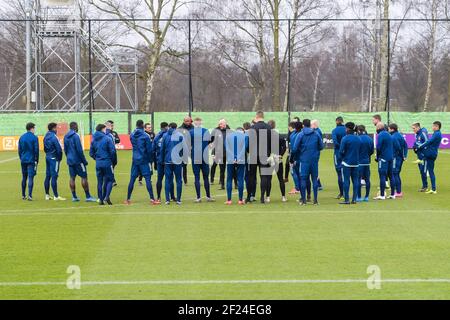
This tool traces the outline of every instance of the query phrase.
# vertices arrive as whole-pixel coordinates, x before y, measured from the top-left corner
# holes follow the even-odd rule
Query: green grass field
[[[194,204],[193,176],[189,175],[189,185],[183,191],[183,206],[149,206],[145,188],[136,187],[132,207],[122,205],[128,182],[131,152],[119,152],[120,166],[115,170],[119,185],[113,192],[114,207],[100,207],[95,204],[43,201],[43,182],[44,164],[40,164],[33,203],[20,200],[20,168],[15,153],[0,153],[0,298],[7,299],[450,299],[450,203],[450,153],[442,152],[437,162],[438,194],[433,196],[418,193],[419,179],[417,167],[408,160],[403,170],[404,199],[340,207],[334,197],[337,193],[336,179],[330,151],[323,152],[320,174],[325,190],[320,193],[320,207],[300,207],[292,195],[287,203],[281,203],[278,182],[274,180],[272,202],[266,205],[252,204],[243,207],[223,205],[225,192],[219,191],[217,183],[212,187],[217,203]],[[65,285],[68,265],[80,266],[82,286],[80,290],[69,290]],[[383,282],[380,290],[369,290],[366,283],[368,265],[379,265]],[[60,193],[69,198],[67,167],[63,165],[60,177]],[[94,164],[92,160],[89,168],[91,190],[95,190]],[[372,168],[373,181],[377,181],[377,172]],[[77,183],[78,193],[82,196],[81,187]]]

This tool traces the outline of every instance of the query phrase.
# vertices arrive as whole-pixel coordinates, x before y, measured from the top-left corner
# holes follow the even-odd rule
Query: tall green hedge
[[[32,113],[28,114],[19,113],[15,114],[0,114],[0,136],[18,135],[23,134],[26,122],[34,122],[37,126],[37,134],[44,135],[48,122],[66,122],[77,121],[83,133],[87,133],[89,125],[89,117],[88,113]],[[443,124],[443,133],[450,133],[450,112],[446,113],[433,112],[425,113],[392,112],[390,115],[390,121],[398,124],[402,132],[407,133],[411,132],[410,125],[415,122],[419,122],[429,129],[433,121],[440,120]],[[314,112],[316,113],[292,113],[291,117],[297,116],[303,119],[305,118],[316,119],[320,121],[320,125],[324,133],[330,133],[334,126],[336,116],[343,116],[345,121],[352,121],[358,124],[364,124],[372,134],[374,130],[372,123],[372,114],[362,113]],[[216,127],[219,120],[223,118],[227,120],[231,128],[241,127],[244,122],[251,121],[255,114],[251,112],[198,112],[191,115],[194,117],[202,117],[205,127],[210,128]],[[116,130],[121,134],[128,134],[129,126],[128,113],[93,113],[93,125],[110,120],[114,120]],[[155,126],[159,128],[159,123],[163,121],[181,124],[186,113],[183,112],[173,113],[158,112],[154,114]],[[267,120],[272,119],[276,121],[280,132],[285,133],[287,130],[288,114],[284,112],[269,112],[265,114]],[[148,114],[131,114],[131,128],[137,120],[142,119],[147,122],[151,122],[151,116]],[[387,113],[381,113],[383,120],[387,121]]]

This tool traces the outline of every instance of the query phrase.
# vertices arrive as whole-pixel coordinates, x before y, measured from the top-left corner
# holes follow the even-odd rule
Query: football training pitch
[[[183,188],[183,205],[150,206],[145,188],[136,186],[132,206],[124,206],[132,152],[120,151],[116,177],[118,185],[113,191],[113,207],[101,207],[96,204],[71,203],[68,185],[68,171],[65,164],[60,168],[59,193],[68,198],[67,202],[44,201],[43,182],[46,164],[41,160],[35,182],[34,203],[20,200],[20,167],[16,153],[0,153],[0,299],[427,299],[450,299],[450,151],[441,152],[436,166],[438,195],[418,193],[420,178],[413,152],[403,167],[403,176],[404,199],[365,203],[344,207],[338,205],[336,176],[332,162],[332,151],[324,151],[320,163],[320,176],[325,189],[319,193],[320,206],[299,207],[296,196],[289,196],[288,203],[282,203],[277,178],[273,179],[271,203],[225,206],[225,191],[218,190],[218,171],[212,191],[217,202],[194,204],[193,176],[190,171],[188,186]],[[66,284],[68,266],[78,266],[81,273],[81,289],[69,289]],[[381,289],[374,289],[367,273],[369,265],[381,273]],[[88,167],[91,192],[96,195],[95,163],[91,160]],[[378,175],[374,163],[372,169],[373,196],[378,184]],[[77,194],[85,197],[77,179]],[[291,178],[287,190],[293,187]]]

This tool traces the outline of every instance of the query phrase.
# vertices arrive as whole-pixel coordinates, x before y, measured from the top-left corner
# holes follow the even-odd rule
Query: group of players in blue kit
[[[273,173],[277,174],[282,195],[282,202],[286,202],[285,185],[290,170],[295,188],[290,193],[300,193],[300,205],[306,205],[310,200],[317,206],[319,191],[323,188],[319,175],[320,154],[324,147],[323,136],[317,121],[295,119],[289,125],[288,138],[282,138],[275,129],[275,121],[264,122],[264,112],[258,112],[252,123],[244,123],[242,127],[231,130],[223,119],[219,122],[219,126],[211,132],[202,126],[202,119],[186,117],[179,128],[176,123],[161,123],[159,132],[154,134],[150,125],[138,120],[130,138],[133,149],[131,173],[125,204],[130,205],[135,183],[138,178],[140,183],[144,178],[151,204],[160,205],[164,182],[165,204],[182,204],[182,190],[187,181],[186,168],[190,156],[195,180],[196,202],[202,202],[201,187],[203,183],[207,203],[216,201],[211,195],[211,185],[216,167],[220,168],[220,184],[222,189],[226,189],[227,205],[232,205],[233,185],[238,191],[238,205],[256,201],[257,172],[259,168],[261,194],[260,203],[270,202]],[[373,119],[376,130],[375,141],[368,135],[365,127],[351,122],[344,123],[343,117],[336,118],[336,127],[332,133],[334,148],[334,163],[338,178],[339,193],[337,197],[345,205],[368,201],[371,189],[371,159],[374,154],[378,165],[379,183],[379,192],[374,200],[403,198],[401,174],[402,166],[408,155],[408,145],[396,124],[385,125],[377,114]],[[46,174],[44,185],[47,200],[64,201],[58,191],[58,179],[61,162],[65,153],[69,170],[72,201],[80,202],[75,186],[75,178],[80,176],[87,202],[97,202],[101,205],[112,205],[111,194],[116,183],[114,169],[118,162],[116,148],[119,139],[112,126],[113,121],[97,125],[90,144],[89,156],[96,161],[97,191],[98,199],[90,195],[87,171],[88,162],[85,157],[78,131],[78,123],[70,122],[70,129],[64,138],[64,151],[57,136],[57,123],[50,123],[43,143],[46,156]],[[441,141],[441,123],[437,121],[433,123],[433,135],[429,137],[428,132],[417,123],[411,126],[417,138],[413,148],[416,155],[423,186],[418,191],[433,194],[437,193],[434,167]],[[27,132],[19,139],[19,153],[22,169],[22,199],[32,201],[34,181],[39,161],[39,143],[33,122],[26,125]],[[156,169],[156,195],[153,190],[152,178]],[[282,165],[285,151],[289,150],[286,166]],[[210,152],[212,148],[213,158],[212,168],[210,164]],[[386,195],[386,189],[390,183],[390,195]],[[431,188],[428,188],[428,175],[431,181]],[[354,192],[350,198],[350,185]],[[243,198],[245,187],[248,195]],[[54,195],[50,197],[50,186]],[[286,174],[283,179],[283,167]]]

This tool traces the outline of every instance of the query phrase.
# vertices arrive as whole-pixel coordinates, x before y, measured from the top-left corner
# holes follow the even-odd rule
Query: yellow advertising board
[[[18,149],[18,144],[20,137],[18,136],[0,136],[0,151],[17,151]],[[86,136],[82,136],[81,142],[84,149],[84,150],[88,150],[90,145],[91,138],[90,135],[84,135]],[[43,141],[44,137],[42,136],[38,137],[39,141],[39,145],[41,152],[43,149]],[[58,136],[58,140],[59,139],[62,146],[63,148],[63,138],[62,136]]]

